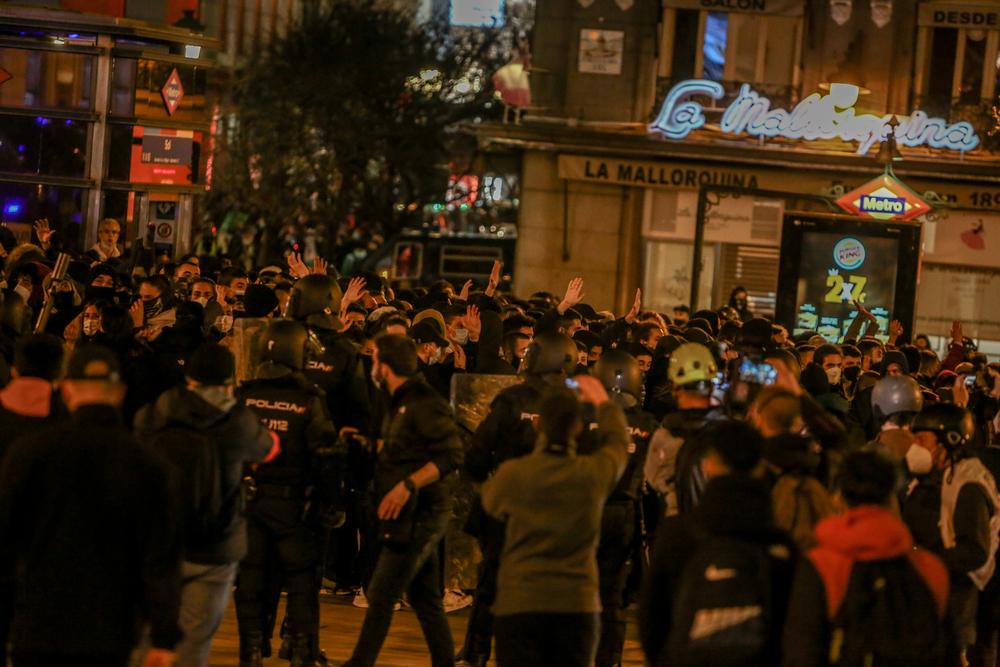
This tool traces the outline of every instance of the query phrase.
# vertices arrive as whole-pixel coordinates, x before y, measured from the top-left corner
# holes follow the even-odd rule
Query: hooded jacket
[[[156,402],[140,410],[135,419],[135,431],[138,438],[147,439],[160,431],[173,427],[187,428],[202,433],[216,443],[221,469],[220,486],[224,506],[242,507],[239,502],[231,502],[239,496],[244,464],[260,462],[265,459],[275,443],[274,437],[260,422],[253,412],[233,399],[228,404],[218,405],[210,402],[194,391],[180,386],[163,393]],[[240,560],[246,554],[246,537],[245,522],[241,511],[236,511],[232,517],[220,540],[214,545],[207,545],[185,554],[185,559],[190,562],[208,564],[223,564]]]
[[[784,665],[825,665],[831,630],[831,621],[840,609],[847,591],[854,563],[893,559],[905,557],[925,582],[936,604],[937,617],[943,620],[947,604],[949,584],[947,571],[941,561],[929,551],[914,546],[913,538],[905,524],[886,508],[869,505],[854,508],[843,514],[825,519],[816,528],[817,545],[799,565],[792,591],[784,637]]]

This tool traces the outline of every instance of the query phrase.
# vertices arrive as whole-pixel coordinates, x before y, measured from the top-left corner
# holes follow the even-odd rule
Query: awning
[[[664,0],[664,7],[675,9],[702,10],[720,12],[738,12],[756,14],[768,14],[790,16],[802,16],[804,12],[804,0]]]
[[[918,18],[919,25],[924,26],[960,28],[975,30],[1000,30],[1000,7],[995,3],[970,3],[958,4],[942,2],[930,2],[920,4]]]

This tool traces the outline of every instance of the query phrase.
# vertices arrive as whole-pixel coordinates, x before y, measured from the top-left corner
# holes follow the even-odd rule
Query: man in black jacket
[[[148,441],[167,430],[182,438],[187,433],[201,434],[215,445],[219,470],[220,514],[213,523],[219,527],[214,538],[198,544],[186,544],[182,567],[182,593],[180,623],[184,633],[183,642],[178,645],[177,667],[206,667],[212,638],[222,619],[239,562],[246,553],[246,524],[242,514],[241,485],[244,464],[259,462],[277,453],[276,439],[249,408],[239,404],[234,395],[235,359],[227,349],[217,344],[205,344],[194,353],[187,367],[187,386],[171,389],[136,415],[135,426],[137,436]]]
[[[179,542],[165,464],[154,454],[137,443],[123,425],[119,409],[125,394],[116,357],[103,347],[86,346],[74,354],[61,390],[73,420],[26,437],[11,445],[0,474],[0,579],[4,606],[16,602],[9,638],[15,667],[62,665],[124,667],[139,639],[139,630],[144,622],[150,623],[152,648],[146,656],[143,667],[169,667],[180,633],[177,622],[179,598]],[[7,627],[3,627],[0,648],[7,645]]]
[[[353,667],[373,667],[390,627],[394,604],[405,593],[420,622],[428,646],[433,667],[452,666],[454,661],[452,635],[443,610],[438,547],[446,531],[451,511],[452,475],[462,463],[462,446],[450,407],[419,375],[415,345],[412,340],[400,335],[383,335],[376,339],[372,375],[391,395],[375,477],[375,499],[378,504],[379,531],[383,546],[367,591],[369,606],[353,655],[346,665]]]

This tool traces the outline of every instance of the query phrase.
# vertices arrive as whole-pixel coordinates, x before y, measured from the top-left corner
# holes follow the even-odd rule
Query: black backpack
[[[683,569],[674,603],[671,630],[662,664],[673,667],[759,665],[773,664],[776,656],[775,637],[779,635],[773,626],[772,589],[772,558],[779,556],[787,558],[791,556],[783,545],[773,548],[782,550],[771,553],[772,547],[723,537],[713,537],[701,545]]]
[[[225,538],[229,527],[239,510],[238,495],[228,501],[223,498],[221,483],[221,463],[215,441],[201,432],[179,423],[173,422],[166,427],[154,433],[147,439],[147,443],[169,462],[171,469],[170,473],[171,486],[181,519],[185,547],[190,550],[218,543]]]
[[[840,667],[902,667],[939,666],[947,663],[947,637],[937,613],[937,605],[927,584],[905,556],[893,559],[858,562],[853,564],[845,598],[833,620],[829,658],[830,664]]]

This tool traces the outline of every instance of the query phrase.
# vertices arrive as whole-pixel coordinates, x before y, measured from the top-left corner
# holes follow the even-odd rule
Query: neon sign
[[[855,85],[834,83],[827,94],[814,93],[802,100],[791,110],[772,108],[771,100],[759,94],[748,84],[742,84],[737,96],[722,114],[719,129],[725,134],[810,141],[835,139],[857,144],[857,154],[864,154],[885,139],[892,130],[889,124],[891,114],[882,116],[860,113],[854,108],[860,95],[860,89]],[[656,118],[649,127],[650,131],[675,140],[683,139],[706,124],[705,107],[690,98],[698,94],[719,101],[725,94],[723,86],[718,82],[700,79],[681,82],[668,92]],[[973,125],[965,121],[950,123],[945,119],[928,116],[925,112],[917,110],[907,117],[900,117],[895,133],[897,144],[907,147],[924,146],[962,152],[972,151],[981,143]]]

